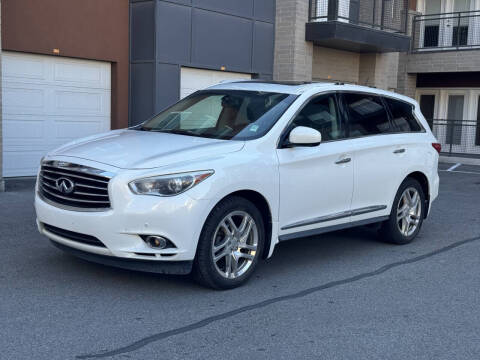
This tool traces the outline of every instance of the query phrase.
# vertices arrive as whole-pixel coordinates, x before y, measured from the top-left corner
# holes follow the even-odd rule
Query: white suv
[[[378,223],[382,240],[398,244],[410,243],[417,235],[433,201],[437,197],[439,184],[437,170],[439,147],[415,101],[406,97],[372,88],[340,84],[285,84],[249,81],[221,84],[193,94],[137,127],[109,132],[70,143],[48,154],[42,161],[37,183],[35,204],[39,230],[61,249],[88,260],[144,271],[181,274],[193,272],[202,283],[213,288],[232,288],[246,281],[252,274],[259,260],[270,256],[278,242],[366,224]]]

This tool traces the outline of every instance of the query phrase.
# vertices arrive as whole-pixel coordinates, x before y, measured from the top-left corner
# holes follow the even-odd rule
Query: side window
[[[294,127],[301,126],[310,127],[316,129],[321,133],[323,141],[335,140],[345,138],[345,128],[338,114],[337,109],[335,96],[332,94],[320,96],[310,101],[301,111],[294,120],[292,124]]]
[[[392,131],[387,112],[382,102],[380,97],[368,94],[354,93],[343,93],[344,100],[349,116],[349,133],[350,137],[354,137],[366,135],[371,135],[387,133]]]
[[[413,106],[407,103],[389,98],[385,98],[392,115],[392,121],[394,125],[399,131],[406,132],[416,132],[421,131],[421,128],[413,114]]]

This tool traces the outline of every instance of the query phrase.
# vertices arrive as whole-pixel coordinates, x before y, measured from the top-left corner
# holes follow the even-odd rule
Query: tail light
[[[440,155],[441,149],[442,148],[440,143],[432,143],[432,146]]]

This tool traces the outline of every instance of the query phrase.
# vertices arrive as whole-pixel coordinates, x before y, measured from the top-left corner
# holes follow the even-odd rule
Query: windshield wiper
[[[194,136],[198,137],[202,137],[203,136],[193,131],[188,130],[172,129],[159,130],[153,129],[149,129],[151,130],[146,130],[148,131],[166,133],[168,133],[180,135]]]

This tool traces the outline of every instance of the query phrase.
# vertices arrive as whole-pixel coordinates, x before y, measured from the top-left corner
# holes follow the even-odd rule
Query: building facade
[[[130,123],[136,124],[145,120],[162,109],[194,91],[214,84],[223,80],[260,78],[272,80],[273,74],[273,63],[275,8],[275,0],[131,0],[130,7],[131,20],[130,37],[131,86],[130,101],[131,106]]]
[[[408,2],[401,0],[384,1],[376,0],[277,0],[275,62],[275,79],[282,80],[319,81],[335,81],[361,84],[396,91],[398,86],[397,82],[399,58],[400,52],[408,51],[410,44],[410,37],[407,33]]]
[[[436,136],[443,145],[444,151],[452,155],[480,157],[480,0],[474,0],[299,0],[277,0],[274,79],[278,80],[323,81],[338,81],[376,87],[401,93],[417,99]]]
[[[409,88],[408,95],[417,99],[435,134],[444,146],[444,151],[450,154],[476,157],[480,157],[480,0],[418,0],[412,28],[412,48],[406,59],[405,77],[408,83],[416,85]]]
[[[2,0],[2,39],[3,129],[2,136],[3,177],[35,176],[41,156],[50,150],[76,138],[116,128],[128,126],[129,72],[129,0],[41,0]]]
[[[111,129],[122,128],[140,123],[190,93],[222,81],[236,79],[258,79],[286,81],[336,81],[372,86],[405,94],[418,100],[436,135],[451,153],[480,156],[480,0],[174,0],[3,0],[1,4],[2,82],[2,116],[0,120],[0,177],[34,176],[39,160],[47,151],[71,140]]]

